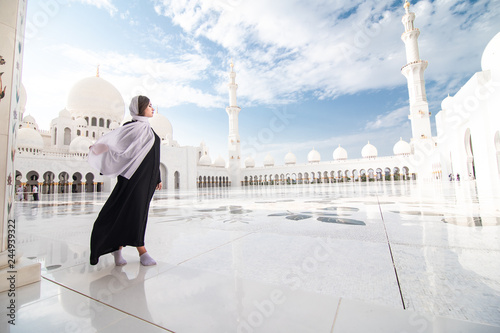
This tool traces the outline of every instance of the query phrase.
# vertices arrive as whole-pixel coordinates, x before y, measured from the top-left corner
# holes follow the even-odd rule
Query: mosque
[[[419,29],[414,27],[415,13],[409,11],[410,3],[405,2],[404,29],[401,38],[405,45],[407,62],[401,69],[402,74],[407,77],[412,135],[410,142],[394,140],[393,156],[379,157],[376,147],[368,142],[362,149],[360,159],[349,159],[347,151],[339,145],[333,152],[332,159],[321,160],[320,154],[313,148],[309,153],[305,164],[296,164],[296,156],[291,152],[284,156],[284,165],[276,165],[274,157],[268,154],[262,165],[257,166],[252,156],[241,156],[238,116],[241,109],[237,104],[236,72],[232,63],[229,75],[229,105],[226,109],[229,118],[228,151],[227,161],[219,155],[213,162],[204,143],[196,147],[182,146],[174,140],[172,125],[166,117],[157,113],[150,119],[151,125],[162,141],[160,166],[164,189],[178,189],[189,190],[203,187],[268,186],[349,182],[377,182],[404,180],[474,179],[492,189],[500,188],[500,57],[500,33],[493,38],[484,50],[481,63],[482,71],[475,73],[457,93],[444,99],[436,116],[437,137],[431,135],[430,114],[426,96],[424,72],[429,62],[420,59],[418,43]],[[88,148],[94,141],[129,120],[130,116],[124,116],[125,104],[121,95],[115,87],[99,76],[99,71],[96,76],[82,79],[73,86],[68,96],[66,106],[51,123],[49,130],[41,130],[32,115],[25,115],[26,91],[21,91],[21,118],[17,141],[16,169],[16,185],[39,186],[41,194],[110,191],[114,181],[101,175],[87,163]]]

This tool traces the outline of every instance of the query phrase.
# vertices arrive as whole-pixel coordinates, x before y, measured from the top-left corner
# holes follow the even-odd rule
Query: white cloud
[[[239,95],[252,103],[287,103],[295,101],[299,94],[309,90],[319,98],[329,98],[371,89],[390,88],[404,84],[405,80],[398,69],[406,63],[404,44],[399,38],[404,29],[400,19],[404,13],[403,5],[392,7],[393,1],[356,0],[347,4],[337,1],[315,1],[313,5],[304,1],[277,0],[271,2],[263,0],[248,1],[234,0],[158,0],[155,5],[158,13],[168,16],[188,34],[205,37],[224,48],[235,60],[240,87]],[[446,82],[451,72],[462,77],[472,74],[478,66],[478,52],[500,27],[495,17],[500,11],[500,2],[483,0],[465,4],[468,10],[463,12],[463,2],[421,0],[410,8],[417,14],[415,24],[422,32],[419,42],[423,59],[431,61],[426,75],[427,79]]]
[[[125,55],[112,52],[103,52],[91,51],[67,45],[50,46],[50,54],[57,54],[62,57],[53,60],[58,71],[48,73],[42,70],[31,70],[36,64],[27,64],[30,75],[26,75],[23,80],[29,96],[27,108],[28,113],[36,112],[36,119],[42,128],[48,128],[49,121],[57,116],[58,112],[65,107],[65,102],[70,89],[76,81],[94,74],[97,65],[100,65],[100,77],[110,82],[119,90],[123,97],[126,105],[132,96],[139,94],[144,94],[150,97],[155,105],[164,108],[191,103],[203,108],[221,107],[225,105],[225,96],[213,95],[205,91],[193,87],[192,83],[202,78],[210,62],[204,57],[198,54],[186,54],[173,63],[157,58],[142,58],[138,55],[130,54]],[[36,101],[36,106],[30,104],[31,99]],[[64,58],[64,63],[59,61]]]
[[[70,0],[72,1],[79,2],[85,4],[94,6],[100,9],[103,9],[109,12],[110,15],[112,16],[118,11],[116,7],[112,4],[112,1],[108,0]]]
[[[398,127],[408,122],[409,106],[405,106],[386,113],[382,115],[378,115],[375,120],[367,122],[365,129],[368,130],[376,130],[384,128]]]

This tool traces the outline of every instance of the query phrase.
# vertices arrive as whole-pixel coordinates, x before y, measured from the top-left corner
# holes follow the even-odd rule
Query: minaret
[[[410,111],[409,119],[411,120],[412,134],[412,141],[422,139],[431,139],[430,114],[426,97],[425,86],[424,72],[428,65],[428,62],[419,58],[418,38],[420,33],[419,29],[414,27],[415,13],[409,11],[410,4],[407,0],[404,6],[406,13],[402,18],[402,22],[405,28],[405,32],[401,36],[402,41],[405,43],[407,63],[401,70],[402,74],[407,78],[409,95]]]
[[[229,89],[229,106],[225,108],[229,118],[228,152],[229,166],[229,174],[232,186],[240,186],[240,162],[241,158],[240,139],[238,127],[238,115],[241,109],[241,108],[237,106],[236,91],[238,87],[235,81],[236,74],[233,69],[234,65],[231,60],[231,72],[229,73],[230,81],[228,85]]]

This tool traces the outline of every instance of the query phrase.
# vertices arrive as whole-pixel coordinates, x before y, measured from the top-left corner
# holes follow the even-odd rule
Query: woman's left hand
[[[156,190],[161,190],[162,188],[162,182],[158,183],[158,184],[156,188]]]

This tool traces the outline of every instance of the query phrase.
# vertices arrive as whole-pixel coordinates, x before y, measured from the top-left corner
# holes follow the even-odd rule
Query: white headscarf
[[[90,165],[100,171],[102,175],[113,177],[120,175],[128,179],[133,175],[143,160],[154,144],[155,138],[147,117],[139,116],[138,101],[139,95],[132,98],[129,109],[134,122],[118,128],[108,133],[95,142],[90,148],[88,159]]]

